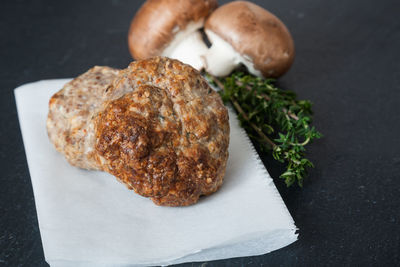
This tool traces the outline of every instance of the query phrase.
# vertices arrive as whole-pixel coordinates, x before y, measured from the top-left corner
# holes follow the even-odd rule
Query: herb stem
[[[232,97],[230,97],[230,100],[231,102],[234,106],[237,112],[242,116],[264,141],[268,143],[272,148],[276,148],[276,144],[269,138],[264,134],[262,130],[253,123],[250,120],[248,116],[241,107],[239,103]],[[212,75],[208,74],[213,80],[221,90],[225,90],[225,86],[224,85],[218,78]]]
[[[290,142],[289,144],[293,146],[304,146],[308,144],[311,140],[311,139],[309,136],[304,142],[300,143],[294,143]]]
[[[234,106],[235,108],[249,124],[257,133],[261,138],[269,144],[270,144],[272,148],[276,147],[276,144],[262,132],[262,130],[253,123],[250,120],[247,115],[243,110],[237,101],[235,100],[231,97],[230,100]]]
[[[280,176],[285,182],[288,187],[297,182],[300,187],[303,185],[303,180],[307,173],[307,169],[313,166],[312,162],[305,157],[306,145],[323,136],[313,127],[309,127],[312,120],[311,102],[306,100],[297,100],[294,92],[280,89],[274,85],[274,79],[264,79],[238,72],[226,77],[220,79],[209,74],[207,76],[210,82],[220,88],[219,92],[224,102],[230,102],[237,113],[242,127],[246,130],[253,141],[258,142],[262,151],[270,151],[274,159],[278,161],[286,164],[286,170]]]

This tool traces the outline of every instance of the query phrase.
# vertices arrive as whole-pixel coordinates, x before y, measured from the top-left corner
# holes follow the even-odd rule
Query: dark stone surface
[[[267,8],[283,20],[292,31],[298,55],[292,68],[279,82],[282,87],[296,91],[300,97],[314,101],[315,125],[326,137],[310,146],[309,157],[316,165],[303,189],[293,188],[287,189],[278,178],[276,183],[288,208],[300,229],[300,237],[296,243],[267,255],[210,262],[206,266],[340,266],[344,265],[369,266],[400,266],[400,96],[400,4],[399,0],[375,1],[326,1],[308,0],[300,1],[283,0],[279,1],[255,1]],[[19,128],[13,92],[14,88],[25,83],[43,79],[74,77],[95,65],[107,65],[123,68],[131,61],[125,40],[130,20],[139,6],[137,1],[27,1],[1,0],[0,5],[0,250],[0,266],[45,266],[30,179]],[[262,156],[272,176],[277,177],[281,169],[269,156]],[[189,263],[181,266],[193,266]]]

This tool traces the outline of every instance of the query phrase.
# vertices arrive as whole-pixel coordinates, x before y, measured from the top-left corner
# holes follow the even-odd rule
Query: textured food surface
[[[47,122],[47,129],[49,138],[59,152],[63,153],[70,164],[81,168],[98,170],[103,169],[96,160],[94,148],[94,132],[93,115],[98,112],[99,107],[101,107],[104,92],[111,84],[113,80],[119,72],[119,70],[107,67],[102,67],[96,66],[65,85],[62,89],[52,96],[49,102],[49,112]]]
[[[229,135],[229,122],[228,113],[218,94],[212,90],[202,76],[195,69],[176,60],[157,57],[151,59],[134,62],[126,69],[122,71],[107,90],[105,96],[106,101],[95,121],[96,149],[99,159],[105,170],[114,175],[129,188],[143,196],[150,197],[157,205],[172,206],[184,206],[198,202],[199,196],[213,193],[221,186],[225,172],[228,155]]]
[[[145,59],[150,57],[162,55],[163,51],[173,39],[176,33],[185,29],[190,22],[203,22],[205,18],[211,14],[217,7],[217,0],[147,0],[142,6],[136,14],[131,24],[128,36],[129,48],[132,55],[135,59]]]

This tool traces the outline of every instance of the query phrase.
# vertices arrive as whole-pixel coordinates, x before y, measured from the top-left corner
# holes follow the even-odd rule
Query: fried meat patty
[[[228,157],[229,133],[229,122],[228,113],[218,94],[212,90],[197,70],[176,60],[159,57],[131,63],[128,68],[122,71],[105,93],[103,107],[95,119],[95,148],[98,159],[104,170],[114,175],[130,189],[145,197],[150,197],[155,204],[166,206],[184,206],[196,203],[200,195],[207,195],[216,191],[222,184]]]
[[[102,166],[99,165],[94,155],[94,131],[93,116],[97,113],[103,102],[103,96],[105,91],[111,84],[119,72],[119,70],[107,67],[102,67],[96,66],[65,85],[62,89],[52,96],[49,102],[49,111],[47,121],[47,130],[50,141],[54,144],[55,148],[64,155],[69,163],[74,166],[86,169],[101,170]]]
[[[128,187],[143,196],[151,198],[155,204],[165,206],[186,206],[196,203],[201,195],[208,195],[218,190],[223,181],[228,157],[229,135],[229,122],[228,113],[218,94],[210,88],[198,71],[176,60],[160,57],[132,62],[126,70],[119,70],[106,67],[95,67],[67,84],[50,99],[47,126],[49,138],[59,152],[63,153],[70,164],[81,168],[107,171]]]

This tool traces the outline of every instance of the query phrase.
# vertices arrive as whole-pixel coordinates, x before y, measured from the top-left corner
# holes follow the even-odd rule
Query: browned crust
[[[104,92],[118,74],[119,70],[108,67],[102,67],[96,66],[86,72],[65,85],[62,89],[52,96],[49,102],[49,111],[47,121],[47,130],[50,141],[54,144],[55,148],[64,155],[70,164],[81,168],[98,170],[102,169],[95,158],[94,153],[94,133],[92,116],[99,111],[98,110],[102,103],[102,99]]]
[[[191,67],[175,60],[157,57],[152,59],[134,62],[118,76],[105,95],[108,100],[96,119],[96,148],[98,159],[107,171],[114,175],[131,189],[144,196],[149,197],[158,205],[171,206],[184,206],[196,203],[199,197],[216,191],[222,184],[228,156],[229,132],[228,114],[218,94],[211,89],[201,75]]]
[[[256,69],[262,72],[264,77],[277,77],[282,75],[289,69],[293,62],[295,53],[293,40],[286,26],[274,15],[261,7],[246,1],[235,1],[222,6],[215,10],[206,21],[204,28],[210,30],[232,45],[235,50],[246,57],[251,58]]]
[[[147,0],[142,6],[136,14],[131,24],[128,35],[128,42],[131,55],[136,59],[144,59],[155,56],[161,55],[164,49],[173,38],[178,29],[182,30],[186,28],[187,24],[192,21],[197,22],[207,17],[217,6],[217,0]]]

